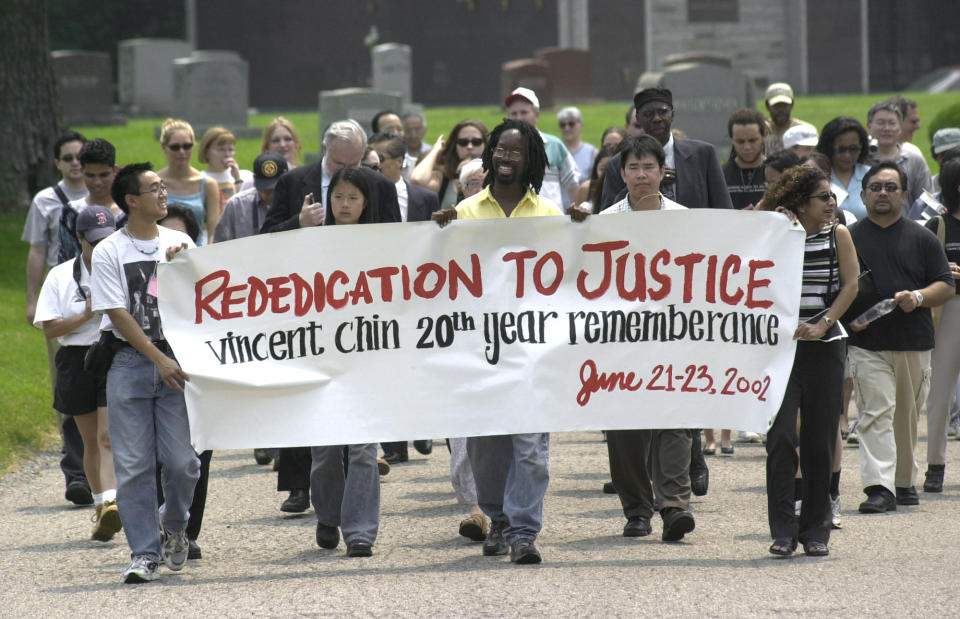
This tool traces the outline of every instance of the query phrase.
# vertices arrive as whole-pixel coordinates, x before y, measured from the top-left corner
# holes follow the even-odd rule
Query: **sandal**
[[[702,450],[703,455],[711,456],[715,455],[716,451],[716,447],[704,447]]]
[[[735,450],[733,445],[729,445],[731,446],[721,446],[721,453],[725,455],[733,455]]]
[[[769,552],[772,554],[783,557],[787,557],[793,554],[797,547],[797,539],[793,538],[782,537],[780,538],[776,538],[773,543],[769,548]]]
[[[820,557],[829,555],[829,549],[826,543],[818,541],[811,541],[803,543],[804,552],[807,556]]]

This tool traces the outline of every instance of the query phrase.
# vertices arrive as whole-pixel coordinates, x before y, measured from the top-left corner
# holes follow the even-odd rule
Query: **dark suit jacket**
[[[676,202],[689,208],[733,208],[721,166],[713,146],[703,141],[674,137],[674,161],[676,169]],[[621,153],[617,153],[607,164],[600,206],[597,212],[623,199],[626,194],[626,187],[621,175]]]
[[[433,212],[439,211],[439,201],[438,194],[434,192],[404,180],[407,190],[408,199],[407,214],[407,222],[429,221]]]
[[[322,160],[309,165],[296,168],[284,174],[276,185],[274,199],[261,228],[260,233],[299,229],[299,217],[304,197],[312,192],[315,200],[321,200],[325,205],[328,197],[322,193]],[[370,206],[371,211],[370,222],[400,222],[401,218],[394,183],[378,172],[365,168],[360,168],[371,185]],[[332,211],[326,208],[327,220],[332,219]]]

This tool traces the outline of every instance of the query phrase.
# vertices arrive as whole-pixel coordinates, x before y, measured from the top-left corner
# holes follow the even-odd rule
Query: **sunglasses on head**
[[[180,152],[181,150],[188,151],[192,149],[194,145],[193,143],[185,143],[183,144],[170,144],[166,146],[170,149],[175,152]]]
[[[456,141],[457,145],[462,147],[466,147],[470,145],[477,147],[481,146],[484,143],[482,138],[458,138]]]

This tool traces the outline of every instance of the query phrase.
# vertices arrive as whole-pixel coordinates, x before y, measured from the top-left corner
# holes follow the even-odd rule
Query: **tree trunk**
[[[47,0],[1,0],[0,5],[0,111],[0,212],[25,208],[35,190],[55,183],[58,177],[54,162],[54,144],[61,130],[61,117],[58,92],[51,64],[47,23]]]

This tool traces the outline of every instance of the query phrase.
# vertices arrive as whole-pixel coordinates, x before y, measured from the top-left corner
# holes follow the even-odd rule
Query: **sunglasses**
[[[898,192],[900,188],[898,184],[891,182],[886,184],[876,183],[870,183],[867,187],[871,192],[878,193],[883,190],[890,194]]]
[[[176,152],[184,151],[188,151],[192,149],[194,145],[193,143],[186,143],[182,144],[172,144],[166,145],[170,150]]]
[[[74,154],[68,153],[69,154],[64,154],[58,159],[61,161],[67,163],[71,163],[75,160],[79,160],[79,156]]]
[[[862,148],[859,146],[849,146],[845,147],[835,147],[835,154],[845,154],[843,153],[855,154],[861,152]]]
[[[836,195],[831,192],[823,192],[825,193],[811,195],[809,199],[817,199],[824,202],[828,202],[831,198],[832,199],[836,200]]]
[[[576,121],[560,121],[558,125],[562,128],[571,127],[575,127],[577,123]]]
[[[461,147],[466,147],[469,145],[476,147],[482,146],[484,142],[482,138],[458,138],[456,141],[457,145]]]

